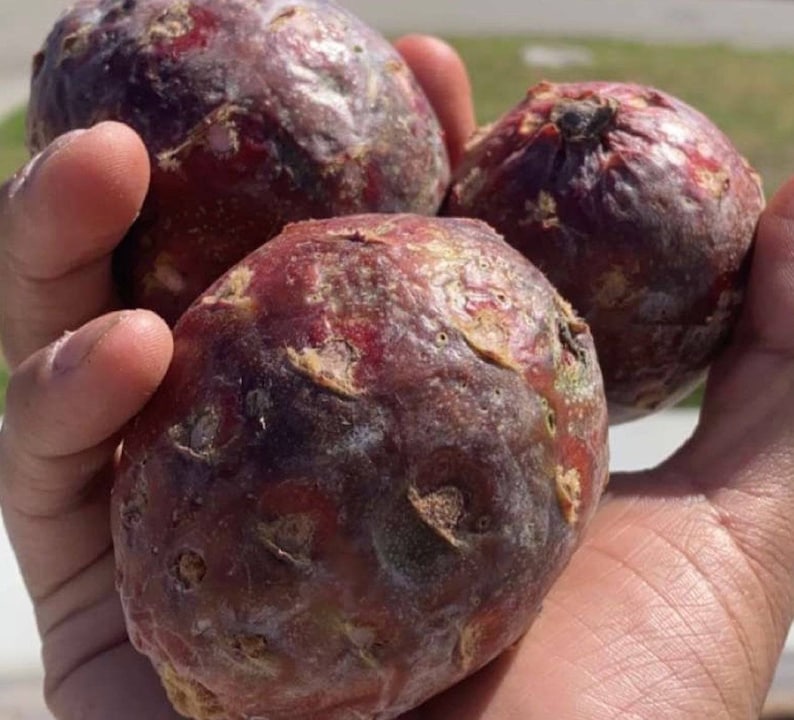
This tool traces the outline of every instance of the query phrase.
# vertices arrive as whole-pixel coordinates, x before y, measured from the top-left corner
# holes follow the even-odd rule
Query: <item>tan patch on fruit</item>
[[[189,11],[189,2],[178,2],[159,15],[150,26],[148,33],[150,42],[155,42],[175,39],[183,36],[189,33],[194,27],[194,23]]]
[[[199,682],[180,676],[170,663],[165,663],[158,668],[161,680],[171,704],[181,715],[202,720],[225,720],[227,716],[216,695]]]
[[[244,663],[247,668],[270,678],[277,677],[281,668],[277,656],[269,649],[267,641],[262,635],[252,634],[238,634],[231,637],[228,643],[233,655]]]
[[[476,197],[480,194],[488,179],[488,175],[476,166],[471,168],[462,180],[458,182],[453,191],[459,202],[466,202],[468,198]]]
[[[183,590],[195,590],[202,582],[206,574],[206,564],[203,558],[197,553],[193,551],[183,551],[178,557],[173,570],[179,584]]]
[[[483,358],[500,366],[518,372],[522,370],[520,363],[515,360],[510,349],[510,337],[507,323],[505,323],[500,313],[484,309],[472,316],[470,322],[456,324],[455,326],[471,349]]]
[[[427,494],[421,495],[413,485],[408,492],[408,499],[422,521],[441,537],[454,547],[460,547],[464,543],[453,534],[463,515],[465,503],[462,492],[455,486],[445,486]]]
[[[537,99],[535,100],[557,99],[557,92],[555,87],[553,84],[546,81],[541,81],[527,91],[527,97]]]
[[[342,635],[354,654],[360,659],[365,666],[375,669],[380,667],[380,663],[375,656],[373,652],[377,637],[375,628],[367,626],[359,625],[348,619],[340,620],[338,628]]]
[[[597,290],[595,296],[595,301],[597,305],[606,308],[614,308],[620,305],[625,298],[628,290],[629,285],[626,277],[620,269],[615,268],[606,272],[600,276],[597,282]]]
[[[553,196],[549,193],[545,191],[541,191],[535,201],[527,200],[525,206],[528,221],[534,223],[539,223],[545,228],[559,227],[560,223],[557,213],[557,205]]]
[[[457,644],[455,650],[455,657],[456,663],[464,672],[468,672],[473,668],[479,657],[479,649],[485,634],[485,630],[481,623],[476,620],[471,620],[460,632]]]
[[[356,397],[361,394],[361,390],[356,385],[354,379],[355,368],[360,358],[359,350],[343,339],[331,339],[319,348],[305,348],[298,350],[291,348],[287,348],[287,358],[294,368],[317,384],[346,397]]]
[[[253,278],[253,271],[245,266],[238,266],[229,272],[215,294],[203,296],[201,303],[206,305],[225,304],[232,305],[244,309],[251,309],[254,304],[253,298],[247,293]]]
[[[535,133],[542,123],[542,119],[538,115],[531,111],[524,112],[524,114],[518,127],[518,131],[519,135],[529,136]]]
[[[493,122],[477,127],[465,142],[465,150],[468,155],[474,148],[476,146],[486,138],[487,138],[496,125],[497,123]]]
[[[314,522],[309,516],[302,514],[291,514],[267,523],[263,522],[258,524],[257,529],[258,538],[273,555],[279,559],[301,569],[305,569],[311,566],[311,560],[314,536],[316,528]]]
[[[405,63],[400,60],[396,58],[392,58],[387,61],[384,65],[384,69],[387,73],[396,74],[402,72],[406,69]]]
[[[278,29],[281,25],[285,24],[294,18],[302,14],[306,13],[306,9],[299,7],[290,7],[277,14],[270,22],[268,26],[271,29]]]
[[[146,275],[143,283],[147,293],[156,288],[163,288],[175,295],[180,295],[186,287],[186,282],[184,276],[176,268],[171,257],[168,253],[160,253],[157,257],[154,263],[152,272]]]
[[[724,171],[713,171],[703,168],[697,168],[695,172],[695,176],[697,184],[715,198],[720,199],[727,193],[730,188],[730,177],[728,173]]]
[[[87,49],[89,44],[88,39],[92,29],[91,25],[87,25],[80,28],[76,31],[64,37],[61,46],[61,54],[58,62],[59,64],[66,60],[83,54]]]
[[[156,155],[157,163],[161,170],[168,172],[176,172],[181,169],[182,159],[196,148],[203,147],[218,156],[224,157],[237,152],[240,148],[239,131],[234,120],[235,115],[245,115],[245,108],[233,103],[225,103],[209,113],[188,132],[184,141],[175,147],[164,150]]]
[[[556,492],[559,506],[564,518],[569,525],[574,525],[578,520],[581,503],[581,481],[579,472],[575,469],[564,470],[563,466],[557,466],[555,474]]]

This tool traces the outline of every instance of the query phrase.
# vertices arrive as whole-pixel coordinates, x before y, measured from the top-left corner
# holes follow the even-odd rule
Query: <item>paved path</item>
[[[521,32],[575,36],[599,36],[660,41],[693,41],[726,42],[745,46],[794,48],[794,3],[781,0],[488,0],[339,0],[374,26],[390,34],[418,31],[454,34]],[[23,101],[26,95],[30,58],[38,48],[56,17],[67,4],[67,0],[0,0],[0,115]]]

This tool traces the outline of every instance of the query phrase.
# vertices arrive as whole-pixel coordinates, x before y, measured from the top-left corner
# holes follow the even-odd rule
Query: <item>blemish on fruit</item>
[[[225,714],[223,708],[216,695],[198,681],[180,675],[170,663],[161,663],[158,668],[160,676],[170,702],[177,711],[187,717],[209,720],[222,720]]]
[[[408,491],[408,500],[423,522],[452,546],[459,547],[464,543],[454,534],[464,513],[465,505],[463,493],[456,486],[445,486],[422,495],[413,485]]]
[[[192,591],[198,588],[204,579],[207,570],[205,561],[199,553],[191,550],[187,550],[180,553],[175,563],[172,571],[176,577],[179,587],[185,591]]]
[[[306,514],[292,514],[267,522],[260,522],[257,526],[256,532],[259,540],[275,557],[302,570],[310,568],[312,563],[313,540],[316,528],[314,521]]]
[[[582,500],[582,495],[581,480],[579,471],[573,468],[566,470],[561,466],[557,466],[555,473],[556,492],[559,506],[562,514],[566,521],[570,525],[575,525],[578,519]]]
[[[357,397],[361,392],[355,381],[355,368],[361,357],[360,351],[354,346],[342,339],[331,339],[319,348],[307,347],[298,350],[291,347],[287,348],[287,357],[293,368],[310,379],[318,385],[326,388],[346,397]]]
[[[195,457],[206,460],[210,458],[215,448],[215,441],[220,423],[220,419],[216,410],[210,407],[189,418],[183,423],[173,426],[169,431],[169,436],[179,449]]]
[[[253,300],[248,292],[252,277],[252,273],[250,269],[242,265],[231,270],[219,285],[214,293],[204,295],[201,300],[203,304],[213,305],[221,303],[249,309],[253,306]]]

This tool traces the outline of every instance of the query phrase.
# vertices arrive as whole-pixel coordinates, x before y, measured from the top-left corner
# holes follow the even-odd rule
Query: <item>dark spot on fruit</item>
[[[617,113],[617,103],[610,100],[587,99],[575,101],[566,100],[559,103],[551,113],[551,119],[566,140],[570,142],[579,142],[597,139],[610,127]]]
[[[235,651],[248,658],[255,659],[266,659],[270,654],[268,648],[268,644],[264,636],[251,634],[237,634],[232,639],[231,646]]]
[[[46,55],[43,51],[40,51],[34,55],[32,62],[32,79],[35,80],[40,73],[45,63]]]
[[[550,436],[556,435],[557,427],[556,413],[554,409],[546,398],[541,398],[541,403],[545,418],[545,423]]]
[[[206,574],[206,565],[204,560],[197,552],[190,550],[186,550],[179,554],[172,571],[176,578],[178,584],[182,590],[187,591],[195,590],[202,582]]]
[[[490,516],[484,515],[476,519],[475,525],[475,530],[480,533],[486,532],[491,529],[492,524],[492,520]]]
[[[215,448],[215,439],[220,423],[217,413],[212,407],[192,417],[185,423],[172,427],[169,433],[173,441],[183,450],[194,456],[203,457],[209,456]]]
[[[146,482],[144,478],[138,478],[134,483],[126,500],[120,504],[120,511],[121,520],[124,527],[131,529],[139,525],[142,519],[143,515],[148,503],[148,492]]]
[[[263,430],[267,430],[268,417],[273,407],[273,401],[269,390],[262,388],[257,388],[248,392],[245,397],[244,404],[244,412],[246,417],[257,422]]]
[[[578,330],[578,324],[569,322],[568,318],[562,317],[558,319],[558,336],[562,346],[563,351],[573,356],[580,362],[586,362],[587,358],[587,352],[585,348],[581,346],[577,340]]]

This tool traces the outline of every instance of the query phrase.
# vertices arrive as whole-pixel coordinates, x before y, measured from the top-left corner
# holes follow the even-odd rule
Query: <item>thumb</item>
[[[138,412],[161,380],[171,359],[171,334],[163,321],[151,312],[116,312],[96,319],[32,355],[13,374],[8,388],[6,415],[0,434],[0,500],[8,533],[18,555],[22,572],[34,601],[46,597],[109,547],[108,475],[101,473],[112,464],[121,428]]]

